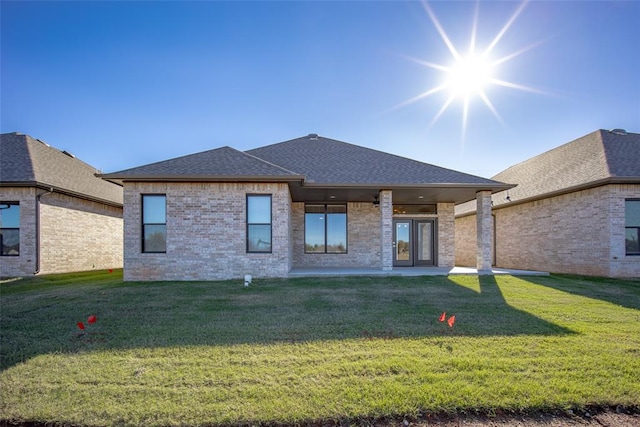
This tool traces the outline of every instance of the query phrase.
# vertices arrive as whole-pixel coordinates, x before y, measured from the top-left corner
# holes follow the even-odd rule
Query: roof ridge
[[[285,168],[276,164],[263,159],[259,157],[246,152],[238,150],[232,147],[229,147],[249,157],[253,158],[271,166],[276,167],[284,171],[293,175],[305,176],[305,174],[303,173],[296,172]]]
[[[415,164],[425,165],[445,171],[451,172],[469,177],[485,179],[491,181],[496,181],[491,178],[479,177],[478,176],[437,165],[425,162],[407,157],[368,147],[332,138],[325,137],[321,135],[314,134],[315,140],[322,139],[327,141],[336,142],[341,144],[359,149],[377,153],[382,155],[389,156],[406,161],[409,161]],[[307,135],[268,145],[260,147],[257,147],[248,151],[258,150],[269,147],[273,147],[284,144],[294,142],[294,141],[311,137]]]

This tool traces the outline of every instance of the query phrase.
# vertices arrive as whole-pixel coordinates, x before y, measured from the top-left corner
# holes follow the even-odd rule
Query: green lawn
[[[527,411],[615,405],[640,408],[640,280],[619,280],[564,276],[522,277],[499,276],[312,278],[285,280],[257,280],[247,289],[240,281],[123,283],[121,271],[38,277],[0,284],[0,420],[48,422],[77,425],[196,425],[319,422],[413,416],[426,412],[481,411],[489,413],[506,410]],[[453,328],[437,320],[443,310],[457,318]],[[75,324],[81,320],[87,326],[83,333]],[[87,325],[89,315],[97,315],[96,323]]]

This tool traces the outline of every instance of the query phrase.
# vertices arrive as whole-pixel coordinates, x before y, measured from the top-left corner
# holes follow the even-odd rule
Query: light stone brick
[[[15,257],[0,257],[0,276],[32,276],[37,270],[36,228],[37,194],[43,194],[40,199],[40,265],[39,274],[60,273],[98,269],[121,268],[123,264],[123,231],[122,209],[54,192],[50,194],[34,187],[17,188],[3,187],[0,191],[0,201],[18,201],[20,205],[20,255]]]
[[[287,183],[125,183],[125,280],[137,281],[162,280],[215,280],[243,278],[246,273],[256,277],[286,277],[291,267],[291,248],[289,239],[291,228],[291,204]],[[141,253],[141,194],[167,194],[167,253]],[[246,198],[248,194],[270,194],[272,198],[272,253],[246,253]]]
[[[502,205],[493,209],[495,217],[496,263],[497,267],[531,270],[537,270],[560,273],[614,277],[640,277],[640,256],[625,256],[624,237],[624,209],[625,199],[640,198],[640,185],[626,184],[601,186],[520,204]],[[474,242],[475,234],[472,224],[475,220],[475,215],[456,217],[456,264],[461,265],[471,265],[470,242]]]

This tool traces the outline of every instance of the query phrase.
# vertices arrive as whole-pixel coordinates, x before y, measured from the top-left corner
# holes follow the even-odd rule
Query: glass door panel
[[[399,266],[412,266],[413,264],[412,220],[394,220],[394,265]]]
[[[435,265],[434,254],[434,221],[417,221],[416,230],[416,265]]]

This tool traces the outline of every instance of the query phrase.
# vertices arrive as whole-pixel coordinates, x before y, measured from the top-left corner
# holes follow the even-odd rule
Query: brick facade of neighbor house
[[[640,256],[625,256],[625,199],[640,199],[640,184],[611,184],[519,204],[503,205],[493,210],[495,219],[496,265],[502,268],[537,270],[559,273],[613,277],[640,277]],[[475,215],[457,217],[456,261],[458,265],[474,265],[475,259],[474,239],[475,235]]]
[[[39,210],[40,226],[40,272],[45,274],[98,269],[123,268],[123,260],[122,209],[87,200],[56,193],[51,193],[31,187],[2,187],[0,191],[0,201],[11,201],[20,203],[20,256],[0,256],[0,276],[32,276],[38,269],[36,242],[36,194],[41,194]]]
[[[35,221],[36,213],[36,187],[4,187],[0,189],[0,202],[18,202],[20,206],[20,252],[19,256],[0,256],[0,277],[9,277],[28,276],[33,275],[37,268],[36,237],[36,225]]]
[[[14,255],[15,249],[4,245],[3,252],[12,252],[0,257],[0,276],[28,276],[41,273],[45,274],[119,268],[123,267],[123,225],[122,186],[97,178],[98,170],[66,151],[60,150],[40,140],[17,132],[0,134],[0,202],[18,202],[20,211],[19,225],[20,255]],[[7,242],[4,238],[11,240],[12,230],[3,235],[3,244]],[[13,222],[10,213],[6,218]],[[1,210],[0,221],[4,217]]]
[[[477,262],[477,231],[476,233],[477,223],[476,215],[472,214],[455,218],[455,265],[460,266],[475,267]]]
[[[104,269],[123,268],[123,229],[122,208],[110,206],[61,194],[53,193],[41,196],[40,211],[40,232],[42,237],[40,255],[41,273],[59,273],[71,271],[85,271],[97,269]]]
[[[291,202],[287,183],[154,183],[134,182],[126,184],[124,196],[125,203],[125,280],[135,281],[162,280],[206,280],[241,279],[246,273],[256,277],[286,277],[292,264],[289,236],[291,228]],[[247,253],[246,242],[246,197],[255,194],[270,194],[272,198],[272,253]],[[143,194],[166,194],[166,218],[167,238],[166,253],[143,253],[141,246],[141,200]]]

